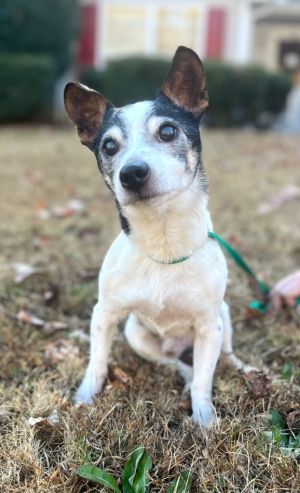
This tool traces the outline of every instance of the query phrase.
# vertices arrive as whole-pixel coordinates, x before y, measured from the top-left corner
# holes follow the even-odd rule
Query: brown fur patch
[[[206,79],[202,62],[193,50],[180,46],[176,51],[171,68],[162,86],[163,93],[177,105],[192,113],[197,117],[201,115],[208,106],[208,95],[206,87]]]
[[[83,145],[91,146],[95,139],[103,121],[104,116],[110,104],[106,98],[96,91],[78,83],[71,82],[66,85],[64,95],[65,108],[72,122],[77,127],[78,135]]]

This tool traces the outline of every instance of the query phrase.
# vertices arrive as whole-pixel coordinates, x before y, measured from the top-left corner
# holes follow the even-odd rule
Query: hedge
[[[258,67],[237,67],[217,62],[206,62],[205,66],[210,103],[210,106],[205,116],[205,123],[209,126],[236,126],[248,124],[261,125],[264,120],[271,121],[273,116],[283,109],[287,95],[290,89],[290,83],[286,75],[280,74],[275,74]],[[105,71],[101,72],[94,69],[86,69],[81,74],[82,82],[104,93],[115,105],[120,106],[139,100],[150,99],[154,97],[169,69],[169,62],[157,59],[129,58],[110,62]]]
[[[121,60],[111,61],[106,69],[103,73],[94,69],[87,69],[81,73],[81,78],[84,83],[102,92],[118,106],[120,106],[140,100],[153,99],[163,80],[169,68],[169,63],[163,60],[147,58],[130,58]]]
[[[53,102],[53,91],[56,74],[55,61],[50,57],[21,54],[0,55],[0,93],[1,97],[0,112],[0,123],[38,120],[50,120]]]
[[[0,53],[25,53],[39,55],[46,55],[54,57],[58,74],[60,74],[67,69],[72,61],[74,48],[74,41],[79,29],[79,15],[78,0],[1,0],[0,15]]]
[[[288,76],[284,74],[278,74],[267,71],[260,67],[251,66],[241,67],[236,67],[224,64],[210,62],[205,64],[210,102],[210,108],[206,116],[206,124],[213,126],[235,126],[247,124],[254,124],[259,126],[263,123],[263,119],[269,115],[269,120],[283,110],[287,95],[290,89],[290,82]]]

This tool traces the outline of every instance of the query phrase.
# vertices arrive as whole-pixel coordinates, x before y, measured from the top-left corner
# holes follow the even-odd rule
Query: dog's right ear
[[[102,124],[107,109],[112,106],[106,98],[96,91],[91,89],[84,85],[76,82],[70,82],[65,86],[64,95],[64,102],[67,114],[76,127],[80,139],[83,144],[91,148]]]
[[[176,105],[192,113],[196,117],[201,117],[208,105],[208,97],[206,85],[206,79],[202,62],[196,53],[192,50],[183,46],[179,46],[174,56],[170,70],[162,86],[162,92]]]

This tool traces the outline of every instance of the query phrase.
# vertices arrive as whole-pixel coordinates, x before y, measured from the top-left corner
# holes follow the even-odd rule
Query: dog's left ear
[[[100,129],[107,109],[113,105],[103,96],[98,92],[87,87],[82,84],[75,82],[71,82],[66,85],[64,92],[64,102],[67,113],[72,122],[76,127],[81,143],[91,148]]]
[[[192,50],[181,45],[176,51],[173,60],[171,68],[162,86],[162,92],[176,105],[194,114],[195,117],[200,117],[208,105],[208,96],[206,86],[206,79],[202,62],[196,53]]]

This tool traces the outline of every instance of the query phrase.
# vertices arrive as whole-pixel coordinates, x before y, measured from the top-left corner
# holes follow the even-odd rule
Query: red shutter
[[[208,14],[208,28],[207,32],[206,53],[206,57],[212,59],[222,59],[224,51],[225,27],[226,14],[226,10],[222,8],[210,8]]]
[[[90,4],[81,6],[81,30],[79,44],[79,60],[80,64],[85,65],[93,66],[95,58],[96,29],[96,8],[97,10],[96,4]]]

